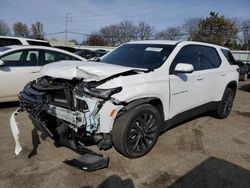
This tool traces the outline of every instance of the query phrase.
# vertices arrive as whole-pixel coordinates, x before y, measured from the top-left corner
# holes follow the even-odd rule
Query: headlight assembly
[[[85,87],[84,90],[87,93],[98,98],[109,99],[112,95],[121,91],[122,89],[122,87],[113,88],[109,89],[105,89],[89,88]]]

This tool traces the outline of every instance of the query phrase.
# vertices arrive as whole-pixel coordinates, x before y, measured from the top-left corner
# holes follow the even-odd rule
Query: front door
[[[182,48],[176,56],[170,67],[170,108],[169,119],[176,115],[204,104],[214,101],[218,95],[218,87],[216,86],[220,84],[220,77],[221,73],[219,67],[221,63],[221,60],[215,48],[210,47],[206,46],[196,45],[187,45]],[[195,71],[191,73],[174,73],[174,67],[179,63],[187,63],[193,65]]]

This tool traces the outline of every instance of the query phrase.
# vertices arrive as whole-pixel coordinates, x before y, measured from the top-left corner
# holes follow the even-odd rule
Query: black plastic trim
[[[216,110],[220,102],[220,101],[218,102],[210,102],[194,108],[181,113],[176,115],[172,118],[168,120],[165,121],[162,127],[161,131],[165,131],[175,125],[186,120],[187,120],[200,114],[214,110]]]

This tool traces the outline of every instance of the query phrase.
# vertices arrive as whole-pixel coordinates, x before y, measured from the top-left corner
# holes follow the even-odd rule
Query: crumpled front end
[[[123,106],[112,101],[111,98],[112,95],[121,91],[121,87],[109,89],[97,89],[98,82],[84,82],[81,80],[73,80],[57,79],[49,77],[42,77],[35,81],[31,82],[25,86],[24,90],[19,95],[21,110],[26,111],[29,115],[34,125],[45,134],[54,139],[57,144],[63,145],[80,152],[84,147],[83,146],[91,144],[97,144],[100,149],[107,149],[112,146],[110,138],[110,134],[114,120],[117,113]]]

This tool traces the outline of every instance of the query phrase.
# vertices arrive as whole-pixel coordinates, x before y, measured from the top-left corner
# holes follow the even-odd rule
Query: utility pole
[[[68,22],[70,22],[72,17],[71,16],[70,17],[71,13],[66,13],[65,22],[65,46],[67,42],[68,25]]]

